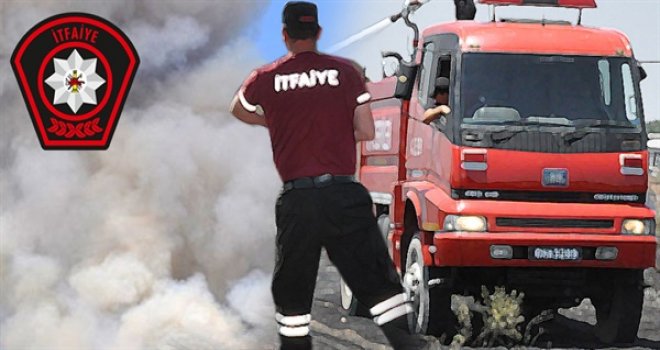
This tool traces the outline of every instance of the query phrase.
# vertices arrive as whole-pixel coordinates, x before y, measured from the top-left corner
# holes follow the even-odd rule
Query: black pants
[[[404,299],[402,287],[373,214],[371,197],[366,189],[359,183],[339,183],[320,188],[293,189],[281,193],[276,208],[277,235],[276,239],[277,257],[272,284],[272,291],[276,307],[282,349],[311,349],[311,338],[308,333],[313,296],[321,251],[324,246],[329,257],[359,301],[369,307],[374,315],[381,317],[381,322],[375,319],[395,349],[420,349],[420,340],[409,334],[406,313],[412,309]]]

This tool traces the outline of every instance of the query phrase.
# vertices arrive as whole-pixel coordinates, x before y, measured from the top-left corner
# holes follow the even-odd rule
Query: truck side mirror
[[[396,75],[397,79],[396,87],[394,95],[397,98],[407,100],[411,98],[415,82],[415,79],[417,75],[418,65],[414,63],[410,63],[401,61],[399,66],[399,70]]]
[[[395,52],[388,51],[384,51],[380,53],[383,58],[382,64],[382,68],[383,78],[394,76],[399,70],[400,63],[403,59],[399,53]],[[390,60],[390,65],[388,65],[388,59],[394,59],[394,61]]]
[[[639,72],[640,76],[640,81],[641,81],[647,78],[647,74],[644,68],[640,65],[638,65]]]

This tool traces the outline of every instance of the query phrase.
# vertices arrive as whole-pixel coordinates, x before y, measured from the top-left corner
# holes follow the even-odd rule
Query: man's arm
[[[445,105],[441,105],[433,108],[431,108],[425,111],[423,117],[423,123],[428,124],[437,119],[443,115],[448,115],[451,111],[449,107]]]
[[[368,103],[358,105],[355,109],[353,122],[354,126],[354,133],[356,141],[369,141],[374,139],[375,135],[375,129],[374,122],[370,106]]]
[[[234,98],[231,104],[230,111],[236,118],[248,124],[255,125],[266,126],[266,121],[264,116],[257,114],[257,111],[253,112],[248,111],[241,103],[238,94],[233,97]]]

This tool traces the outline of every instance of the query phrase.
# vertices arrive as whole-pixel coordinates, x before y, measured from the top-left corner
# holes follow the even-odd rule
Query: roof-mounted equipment
[[[579,9],[590,8],[596,8],[597,6],[595,0],[479,0],[480,3],[489,5],[500,6],[507,6],[511,5],[516,6],[531,6],[554,7],[575,8]]]
[[[596,0],[479,0],[480,4],[493,5],[494,8],[498,6],[526,6],[549,7],[570,8],[579,9],[579,14],[577,24],[580,25],[582,17],[582,10],[586,8],[597,8]],[[492,20],[495,21],[495,10],[493,9],[493,14]]]

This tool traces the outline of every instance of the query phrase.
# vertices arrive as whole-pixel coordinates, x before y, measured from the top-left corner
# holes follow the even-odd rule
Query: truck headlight
[[[469,216],[447,215],[444,221],[444,231],[460,231],[477,232],[481,232],[486,231],[487,226],[487,222],[485,218],[480,216]]]
[[[654,229],[654,224],[653,220],[645,219],[646,220],[636,219],[627,219],[623,220],[621,232],[624,234],[635,235],[648,235],[653,233]]]

